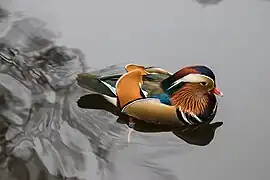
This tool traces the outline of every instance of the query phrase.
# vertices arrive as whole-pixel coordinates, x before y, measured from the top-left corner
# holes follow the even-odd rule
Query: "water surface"
[[[270,3],[266,1],[223,1],[206,9],[191,1],[154,2],[150,1],[125,2],[120,0],[113,3],[108,2],[107,6],[100,2],[84,1],[78,4],[65,1],[65,9],[62,1],[49,1],[45,3],[34,1],[16,2],[12,6],[5,2],[11,17],[1,20],[1,52],[13,62],[1,61],[0,77],[1,91],[1,102],[5,104],[1,108],[0,171],[1,179],[107,179],[112,180],[131,179],[185,179],[189,180],[198,179],[267,179],[270,175],[267,168],[270,164],[268,136],[269,119],[267,115],[269,97],[268,72],[268,60],[270,56],[268,48],[270,27],[268,24]],[[76,99],[86,92],[75,84],[76,73],[94,71],[98,73],[114,73],[121,70],[118,66],[112,66],[103,71],[99,69],[112,64],[124,64],[132,61],[141,64],[157,65],[174,72],[187,64],[202,63],[211,66],[216,73],[218,85],[225,95],[220,101],[220,106],[216,120],[222,120],[225,124],[217,133],[212,143],[205,147],[191,146],[170,133],[152,134],[133,133],[131,144],[127,144],[127,127],[114,122],[118,118],[108,112],[93,110],[83,110],[76,107]],[[21,11],[27,12],[23,17]]]

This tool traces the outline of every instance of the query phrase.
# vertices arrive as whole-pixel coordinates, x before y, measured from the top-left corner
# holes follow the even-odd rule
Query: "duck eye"
[[[207,84],[207,82],[202,82],[200,83],[202,86],[206,86]]]

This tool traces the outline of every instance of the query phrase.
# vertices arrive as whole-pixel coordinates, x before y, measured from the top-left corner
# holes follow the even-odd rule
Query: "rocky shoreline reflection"
[[[0,135],[0,180],[41,180],[74,179],[110,179],[110,174],[114,173],[115,167],[113,161],[117,150],[116,146],[125,146],[126,126],[116,123],[125,124],[125,119],[120,119],[109,112],[96,110],[85,110],[77,107],[76,100],[87,91],[76,85],[76,74],[89,71],[85,61],[84,54],[78,49],[55,45],[56,35],[44,27],[45,23],[35,18],[21,17],[13,21],[10,27],[2,28],[6,31],[0,39]],[[101,70],[91,71],[97,75],[108,75],[122,72],[122,67],[113,65]],[[138,125],[137,130],[143,132],[160,132],[169,131],[143,123]],[[10,18],[7,11],[0,9],[0,19]],[[157,167],[166,171],[165,175],[175,178],[166,168]],[[194,136],[189,134],[189,140],[194,141]],[[179,138],[184,139],[182,134],[175,133]],[[180,139],[177,145],[184,144]],[[212,126],[216,128],[222,125]],[[186,130],[187,134],[191,132]],[[147,161],[143,163],[151,163]],[[154,167],[149,167],[154,170]]]

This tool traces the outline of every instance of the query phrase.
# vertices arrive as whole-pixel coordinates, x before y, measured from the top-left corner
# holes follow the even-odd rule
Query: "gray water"
[[[1,22],[0,27],[1,36],[0,51],[8,60],[1,60],[0,77],[1,92],[0,125],[0,180],[30,179],[34,180],[57,179],[100,179],[113,180],[158,179],[174,180],[181,179],[190,180],[199,179],[267,180],[270,176],[269,168],[270,164],[268,134],[269,120],[268,116],[269,86],[268,81],[269,73],[268,60],[270,56],[269,45],[270,39],[269,34],[270,2],[253,0],[199,1],[180,0],[176,1],[106,1],[106,6],[100,1],[45,1],[13,1],[12,4],[7,0],[0,3],[10,14],[0,11]],[[89,72],[104,74],[115,73],[121,70],[122,65],[129,62],[160,66],[173,72],[186,65],[198,63],[211,66],[217,77],[217,84],[226,96],[219,99],[219,110],[215,121],[223,121],[224,125],[218,130],[214,139],[208,146],[202,147],[190,145],[170,133],[153,133],[147,134],[136,132],[132,133],[132,143],[127,144],[127,127],[115,122],[117,117],[105,111],[79,109],[76,105],[77,98],[86,92],[75,84],[76,73]],[[108,65],[106,70],[100,70]]]

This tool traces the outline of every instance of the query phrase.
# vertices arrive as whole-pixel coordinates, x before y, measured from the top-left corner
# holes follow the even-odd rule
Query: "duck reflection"
[[[190,125],[190,124],[183,125],[181,124],[162,124],[152,123],[148,121],[141,120],[135,119],[131,128],[138,132],[149,133],[172,132],[175,136],[179,138],[192,145],[202,146],[206,146],[213,140],[216,130],[223,125],[223,122],[212,122],[213,118],[210,119],[210,120],[203,123],[195,124]],[[104,97],[99,94],[88,94],[81,97],[77,102],[79,107],[83,108],[104,110],[109,112],[117,116],[119,116],[117,120],[118,123],[123,124],[130,126],[130,118],[128,115],[121,113],[121,109],[117,107],[108,102]],[[91,101],[88,100],[91,99]]]

